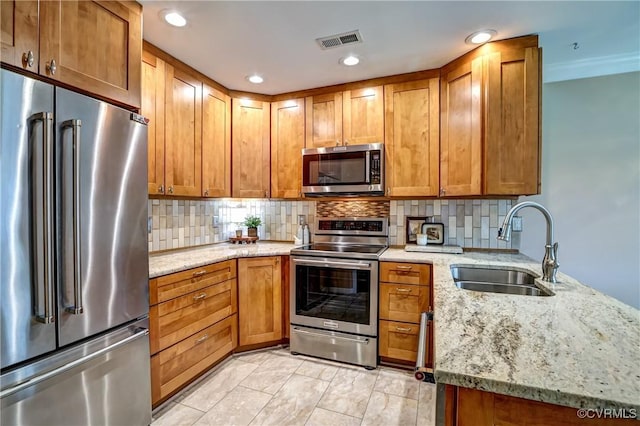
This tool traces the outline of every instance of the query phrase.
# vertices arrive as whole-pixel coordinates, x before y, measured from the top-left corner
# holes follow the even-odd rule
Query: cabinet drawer
[[[414,362],[416,361],[419,336],[419,324],[396,322],[381,320],[379,322],[379,355],[385,357],[400,360]],[[425,361],[427,361],[430,349],[428,346],[425,352]],[[427,338],[427,347],[431,341]],[[431,334],[428,328],[427,336]],[[427,328],[432,326],[430,321]]]
[[[160,401],[179,389],[219,360],[234,350],[237,345],[237,317],[235,314],[191,336],[151,357],[152,401],[154,406]]]
[[[231,260],[204,266],[173,274],[163,276],[156,278],[150,280],[150,304],[152,305],[166,301],[206,287],[224,281],[235,278],[237,273],[236,260]]]
[[[427,264],[419,264],[392,262],[380,262],[380,281],[419,285],[429,285],[431,281],[431,266]]]
[[[400,284],[380,283],[380,319],[417,323],[420,323],[420,314],[428,310],[430,303],[430,286],[404,285]]]
[[[237,287],[236,280],[232,279],[188,294],[184,296],[150,307],[150,331],[151,353],[156,353],[230,315],[237,312]]]

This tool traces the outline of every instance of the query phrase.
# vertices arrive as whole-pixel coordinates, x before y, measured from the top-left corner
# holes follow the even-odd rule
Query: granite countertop
[[[541,265],[525,255],[469,252],[462,254],[444,254],[412,252],[391,248],[381,255],[380,261],[400,261],[432,264],[434,284],[435,364],[434,374],[438,382],[482,390],[577,408],[635,408],[640,412],[640,311],[588,287],[561,272],[557,273],[560,283],[554,285],[536,281],[556,294],[549,297],[538,297],[477,292],[459,289],[454,284],[450,270],[450,265],[488,265],[496,267],[514,267],[541,276]],[[234,258],[279,255],[288,255],[294,246],[290,243],[260,242],[254,245],[219,244],[150,255],[150,278]]]

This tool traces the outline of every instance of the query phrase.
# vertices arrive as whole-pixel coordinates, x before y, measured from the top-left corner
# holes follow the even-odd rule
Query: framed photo
[[[421,232],[427,235],[427,245],[442,245],[444,242],[444,224],[440,223],[424,223],[422,226],[422,230]]]
[[[406,216],[406,244],[416,244],[417,240],[417,234],[422,233],[422,225],[427,221],[427,217],[412,217]]]

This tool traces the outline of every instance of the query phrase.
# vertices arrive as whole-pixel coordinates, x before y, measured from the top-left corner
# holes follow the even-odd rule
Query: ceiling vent
[[[353,30],[345,33],[329,36],[316,39],[322,50],[338,47],[344,45],[362,42],[362,37],[359,32],[359,30]]]

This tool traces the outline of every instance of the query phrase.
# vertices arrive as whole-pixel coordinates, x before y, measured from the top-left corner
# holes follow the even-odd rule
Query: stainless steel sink
[[[476,291],[535,296],[552,296],[553,293],[535,284],[535,276],[527,272],[513,269],[500,269],[464,266],[451,266],[452,276],[457,287],[463,289]]]

